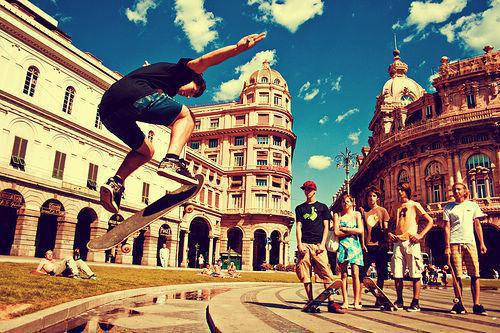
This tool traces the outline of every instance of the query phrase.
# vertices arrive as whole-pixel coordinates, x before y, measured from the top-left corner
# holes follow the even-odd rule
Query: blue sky
[[[375,100],[383,85],[389,78],[387,69],[391,62],[395,33],[403,61],[409,65],[408,75],[430,92],[429,76],[438,69],[440,59],[444,54],[454,61],[482,53],[481,49],[487,43],[500,47],[500,0],[446,0],[420,1],[361,0],[357,1],[321,0],[114,0],[32,0],[32,2],[59,20],[59,27],[71,36],[74,45],[97,56],[107,67],[125,74],[142,65],[145,59],[151,63],[162,61],[174,62],[181,57],[195,57],[224,45],[235,43],[244,35],[264,31],[268,32],[267,38],[253,49],[207,71],[205,75],[208,87],[206,93],[197,100],[182,100],[188,105],[214,102],[219,99],[232,99],[241,89],[240,78],[260,66],[262,60],[267,57],[288,83],[293,100],[294,131],[298,137],[293,162],[292,207],[303,202],[303,195],[299,187],[306,179],[314,180],[318,185],[318,199],[328,204],[332,203],[332,196],[343,182],[344,172],[336,168],[335,156],[346,147],[358,154],[370,135],[368,125],[374,112]]]

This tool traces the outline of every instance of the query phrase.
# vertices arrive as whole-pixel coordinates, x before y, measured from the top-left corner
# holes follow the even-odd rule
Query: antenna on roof
[[[394,49],[397,50],[398,49],[397,46],[397,42],[396,35],[394,32]]]

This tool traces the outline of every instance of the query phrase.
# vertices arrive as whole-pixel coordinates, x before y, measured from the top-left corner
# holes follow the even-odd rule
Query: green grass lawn
[[[299,282],[295,274],[276,272],[267,274],[247,272],[241,272],[241,278],[231,279],[226,279],[197,275],[197,271],[178,270],[144,269],[95,266],[90,265],[92,269],[98,276],[98,280],[74,279],[59,277],[34,275],[29,273],[36,268],[37,264],[0,263],[0,269],[3,273],[0,277],[0,312],[12,312],[8,309],[15,309],[17,305],[30,304],[29,308],[9,314],[14,317],[30,313],[62,303],[78,299],[121,290],[167,285],[196,283],[219,282],[229,283],[238,282]]]

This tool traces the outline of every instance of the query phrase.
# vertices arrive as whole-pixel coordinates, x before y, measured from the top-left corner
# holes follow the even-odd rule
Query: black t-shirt
[[[306,202],[296,207],[295,212],[297,221],[302,223],[302,237],[301,241],[304,243],[315,244],[320,243],[322,240],[324,228],[324,220],[329,220],[331,219],[328,207],[324,204],[317,201],[315,203],[309,204]]]
[[[103,105],[116,105],[131,104],[143,97],[151,94],[160,89],[169,96],[175,96],[180,87],[192,81],[194,77],[199,75],[189,68],[187,64],[191,59],[185,58],[181,58],[177,64],[163,62],[149,65],[139,68],[125,76],[110,86],[103,96],[101,103]]]

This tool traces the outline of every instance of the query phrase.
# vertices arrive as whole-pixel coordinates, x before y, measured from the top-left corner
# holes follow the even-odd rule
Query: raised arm
[[[187,63],[187,66],[194,71],[199,74],[203,73],[206,69],[212,66],[216,65],[249,49],[262,40],[266,37],[266,32],[258,34],[252,34],[241,38],[237,44],[226,46],[210,52],[202,56],[192,60]]]

